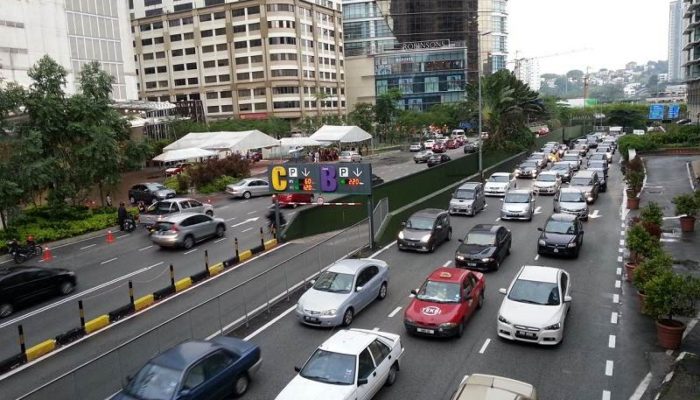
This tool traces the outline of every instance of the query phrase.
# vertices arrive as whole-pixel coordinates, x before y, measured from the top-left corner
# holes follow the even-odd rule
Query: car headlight
[[[594,200],[593,199],[593,198],[591,193],[589,191],[587,194],[586,192],[586,197],[589,202]]]
[[[494,259],[490,258],[482,258],[481,261],[484,262],[490,262]]]
[[[575,248],[577,245],[578,244],[574,241],[570,243],[566,246],[569,248]]]
[[[431,236],[430,234],[426,234],[428,235],[424,235],[420,240],[421,242],[426,243],[430,240]]]
[[[542,246],[546,245],[546,244],[545,240],[540,239],[538,242],[538,244]]]
[[[522,173],[521,172],[521,170],[519,169],[517,169],[513,172],[516,174]]]
[[[455,323],[442,323],[444,324],[440,324],[439,327],[441,329],[451,329],[457,327],[457,324]]]
[[[302,312],[303,312],[303,307],[302,303],[299,302],[297,305],[297,311]]]
[[[399,240],[400,239],[404,239],[404,235],[403,231],[400,231],[398,235]]]
[[[462,255],[456,255],[456,259],[457,259],[461,261],[465,260],[465,257]]]
[[[544,326],[544,330],[559,330],[561,327],[560,323],[555,323],[555,324],[545,327]]]
[[[337,310],[335,309],[331,309],[329,310],[325,310],[321,312],[321,315],[326,316],[335,316],[337,312]]]
[[[510,322],[501,315],[498,316],[498,321],[499,321],[506,324],[510,324]]]

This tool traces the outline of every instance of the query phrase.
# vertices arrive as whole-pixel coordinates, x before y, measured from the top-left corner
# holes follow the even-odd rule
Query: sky
[[[539,59],[540,73],[555,73],[562,74],[573,69],[597,71],[602,68],[614,69],[623,68],[627,62],[634,61],[639,63],[667,59],[667,36],[670,0],[508,0],[508,41],[509,61],[519,57],[533,57],[572,52],[564,55]]]

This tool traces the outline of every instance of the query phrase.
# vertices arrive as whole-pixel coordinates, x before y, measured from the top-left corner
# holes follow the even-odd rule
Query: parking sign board
[[[372,181],[371,164],[365,163],[333,164],[327,163],[323,164],[309,163],[302,164],[289,164],[271,165],[268,169],[268,178],[274,192],[307,193],[367,194],[371,194],[371,185]]]

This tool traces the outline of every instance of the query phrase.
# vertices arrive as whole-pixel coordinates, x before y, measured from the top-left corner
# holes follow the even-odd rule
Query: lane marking
[[[625,241],[624,239],[620,239],[619,244],[620,246],[624,246],[625,245]]]
[[[616,280],[615,282],[615,286],[616,288],[620,288],[621,286],[621,282],[620,280]]]
[[[611,392],[607,390],[603,390],[602,395],[602,400],[610,400],[611,398]]]
[[[151,246],[147,246],[139,249],[138,251],[143,251],[149,249],[153,247],[153,245],[149,245]]]
[[[613,297],[613,303],[618,304],[619,302],[619,294],[614,294]]]
[[[687,327],[683,333],[682,338],[683,339],[685,339],[686,335],[691,332],[694,328],[698,321],[698,319],[697,317],[693,319],[687,324]]]
[[[496,221],[497,222],[501,221],[501,219],[500,217],[496,218],[495,222]]]
[[[117,236],[115,237],[118,239],[131,235],[128,233],[123,235]]]
[[[388,318],[393,318],[402,308],[401,306],[397,306],[388,316]]]
[[[616,336],[611,334],[612,335],[609,335],[608,347],[611,348],[615,348],[616,346]]]
[[[114,261],[118,259],[117,257],[101,262],[100,264],[103,265]]]
[[[252,212],[248,212],[247,215],[251,215],[257,213],[257,211],[250,211]]]
[[[624,248],[620,247],[619,249],[618,247],[618,252],[620,253],[624,253]]]
[[[444,267],[449,267],[449,266],[452,262],[452,260],[449,260],[442,265]]]
[[[691,163],[687,161],[686,165],[688,176],[688,177],[692,191],[694,191],[696,190],[692,176],[691,169]]]
[[[626,225],[623,221],[621,224],[621,228],[624,228],[622,229],[626,228]]]
[[[617,324],[618,322],[618,313],[616,312],[612,312],[611,314],[611,318],[610,320],[612,324]]]
[[[218,243],[222,241],[226,240],[225,236],[224,238],[221,238],[215,241],[214,243]]]
[[[622,256],[618,256],[617,258],[617,262],[621,262],[623,261],[623,257]]]
[[[98,244],[95,244],[97,243],[93,244],[81,247],[80,250],[85,250],[92,247],[96,246]]]
[[[286,316],[292,312],[297,308],[297,305],[295,304],[273,319],[243,339],[244,341],[248,341],[256,336],[272,325]]]
[[[487,338],[479,351],[479,354],[484,354],[491,340],[490,337],[488,340]]]
[[[543,207],[539,206],[534,210],[534,214],[540,214],[541,212],[541,208]]]
[[[616,275],[621,276],[622,274],[622,268],[619,268],[619,266],[616,270]]]
[[[193,249],[183,253],[185,255],[189,254],[195,251],[197,251],[197,248],[195,248]]]
[[[625,232],[626,234],[625,230],[621,230],[620,232],[621,236],[625,236]]]
[[[606,376],[613,376],[613,369],[614,365],[613,361],[609,360],[606,360],[605,373]]]
[[[536,261],[539,259],[540,255],[538,253],[534,258],[535,262]]]
[[[252,226],[251,228],[247,228],[247,229],[241,231],[241,233],[244,233],[253,229]]]
[[[371,330],[375,331],[379,331],[380,328],[379,327],[375,327]]]
[[[225,219],[226,222],[231,221],[236,219],[236,217],[232,217],[232,218]]]
[[[370,256],[369,258],[373,258],[377,256],[397,243],[395,242],[397,241],[392,241],[391,243],[385,246],[371,255]]]

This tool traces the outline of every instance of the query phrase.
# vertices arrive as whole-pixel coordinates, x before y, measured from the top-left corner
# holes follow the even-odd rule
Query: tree
[[[644,105],[640,106],[630,105],[617,105],[613,108],[608,109],[605,113],[607,117],[607,124],[613,126],[621,126],[625,128],[640,129],[645,129],[647,119],[646,112],[646,108]]]
[[[376,117],[374,111],[374,106],[369,103],[361,103],[363,102],[355,104],[353,111],[350,112],[348,116],[348,123],[351,125],[355,125],[359,127],[369,133],[372,133],[374,130],[374,125],[376,121]]]
[[[580,70],[571,70],[566,73],[566,77],[574,81],[578,81],[582,79],[584,75],[584,72]]]
[[[377,122],[380,128],[380,134],[383,136],[385,140],[390,136],[391,124],[395,122],[395,120],[399,113],[399,108],[397,107],[397,103],[402,97],[402,93],[398,88],[394,87],[377,97],[374,112]]]

